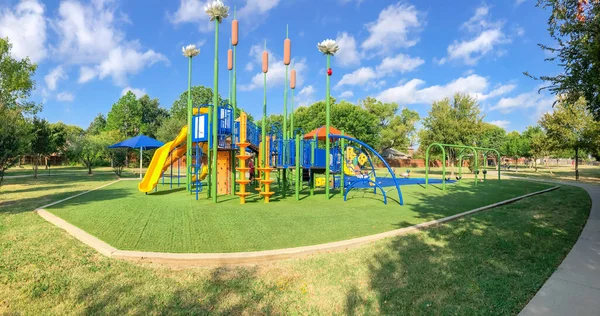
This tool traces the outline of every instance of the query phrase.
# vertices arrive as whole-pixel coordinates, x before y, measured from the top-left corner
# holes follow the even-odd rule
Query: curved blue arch
[[[355,142],[361,145],[369,150],[382,161],[388,170],[388,171],[391,175],[396,187],[399,198],[399,204],[403,206],[403,199],[399,184],[398,185],[397,179],[394,173],[389,165],[384,158],[378,154],[374,149],[365,143],[357,139],[343,135],[328,134],[330,138],[342,138],[350,141]]]
[[[367,183],[371,183],[373,184],[375,188],[375,193],[376,191],[376,189],[379,188],[384,198],[384,204],[387,204],[387,199],[386,194],[382,187],[380,185],[373,181],[369,179],[362,179],[355,181],[351,184],[350,184],[348,188],[344,193],[344,201],[346,201],[348,192],[357,184],[367,182]],[[401,197],[400,200],[402,200]]]

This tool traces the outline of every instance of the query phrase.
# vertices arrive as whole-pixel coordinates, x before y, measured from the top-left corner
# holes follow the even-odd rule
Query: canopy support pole
[[[143,153],[143,149],[144,148],[140,147],[140,179],[142,179],[142,169]]]

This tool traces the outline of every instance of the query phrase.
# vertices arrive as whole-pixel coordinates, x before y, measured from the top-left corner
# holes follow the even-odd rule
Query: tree
[[[173,140],[178,134],[182,127],[186,126],[187,121],[185,119],[174,117],[168,117],[162,124],[158,129],[156,133],[156,139],[157,139],[165,143]]]
[[[399,106],[395,103],[384,103],[372,97],[368,97],[360,104],[378,119],[381,132],[378,150],[382,151],[392,147],[396,147],[404,150],[416,143],[416,130],[415,125],[419,120],[418,112],[404,108],[398,116],[397,113]]]
[[[379,145],[379,137],[380,129],[377,117],[361,106],[344,101],[337,104],[335,98],[331,98],[331,125],[345,132],[345,133],[363,141],[375,148]],[[295,127],[300,128],[306,133],[325,125],[325,100],[318,101],[307,107],[298,107],[294,113]]]
[[[142,110],[140,102],[132,92],[128,91],[125,95],[120,98],[117,103],[113,104],[112,108],[108,114],[106,129],[109,130],[117,130],[126,138],[135,136],[141,132],[142,118]]]
[[[192,102],[193,106],[197,106],[205,104],[212,104],[213,94],[212,89],[207,87],[201,86],[195,86],[191,88]],[[180,95],[179,99],[174,102],[171,108],[171,116],[184,121],[187,122],[187,104],[188,94],[187,90]],[[220,104],[222,100],[221,96],[219,94],[218,99]]]
[[[539,126],[529,126],[523,133],[523,137],[526,141],[527,145],[527,152],[524,153],[524,156],[533,159],[535,171],[537,172],[538,166],[536,160],[548,155],[548,143],[546,135],[543,129]]]
[[[11,51],[12,45],[8,39],[0,38],[0,106],[8,109],[22,111],[29,114],[33,114],[40,110],[41,106],[37,105],[34,102],[26,100],[30,97],[31,92],[35,89],[36,83],[32,78],[38,66],[30,62],[29,58],[25,58],[19,61],[11,57]]]
[[[388,126],[395,115],[398,109],[398,104],[394,103],[384,103],[376,99],[371,97],[367,97],[362,102],[362,106],[378,118],[380,127],[384,128]]]
[[[1,187],[4,175],[6,170],[16,164],[20,156],[29,152],[31,128],[21,113],[21,112],[15,109],[9,109],[4,106],[0,106],[0,187]]]
[[[540,120],[540,124],[546,132],[552,148],[556,150],[574,149],[577,161],[580,149],[592,153],[597,153],[598,149],[600,124],[594,120],[593,116],[586,106],[586,102],[583,98],[572,104],[567,99],[563,99],[558,103],[553,112],[544,114]],[[578,171],[576,167],[576,178],[578,178]]]
[[[38,174],[38,167],[41,162],[42,157],[44,157],[52,153],[52,132],[50,127],[48,123],[45,119],[41,119],[35,116],[32,123],[32,129],[31,152],[33,158],[34,178],[38,179],[37,178]]]
[[[518,166],[518,158],[525,156],[528,150],[528,145],[526,141],[519,132],[514,131],[507,134],[506,140],[503,147],[502,152],[505,156],[515,158],[517,162],[515,164],[517,170]]]
[[[448,98],[433,103],[428,117],[423,119],[423,128],[420,134],[421,144],[425,148],[433,143],[440,143],[470,146],[479,146],[478,142],[481,138],[482,132],[482,122],[483,118],[479,105],[475,99],[466,94],[455,94],[452,100]],[[451,166],[451,176],[454,177],[454,166],[460,149],[448,148],[446,150]]]
[[[562,69],[562,73],[548,76],[534,77],[526,72],[525,75],[547,82],[548,86],[542,88],[548,90],[557,95],[564,96],[568,103],[576,103],[582,96],[587,102],[587,108],[596,118],[600,120],[600,44],[600,0],[538,0],[537,6],[552,11],[548,20],[548,32],[556,46],[552,47],[542,44],[538,44],[542,49],[552,55],[544,60],[557,63]]]
[[[491,148],[500,151],[503,149],[506,138],[506,133],[505,129],[496,125],[484,122],[482,124],[482,130],[483,130],[481,139],[479,143],[479,147]]]
[[[382,128],[380,145],[379,150],[382,151],[388,148],[395,147],[399,149],[407,149],[415,145],[416,143],[417,134],[415,125],[420,119],[418,112],[404,108],[399,115],[395,115],[388,125]]]
[[[159,99],[150,99],[149,95],[145,95],[138,99],[140,105],[142,114],[141,123],[141,132],[146,135],[153,138],[157,138],[157,132],[162,123],[169,117],[169,112],[165,109],[160,107]]]
[[[106,129],[107,123],[105,116],[101,113],[98,113],[87,129],[87,133],[88,133],[92,135],[97,135],[99,134]]]
[[[88,169],[88,174],[92,174],[92,169],[95,164],[102,158],[105,153],[106,149],[106,141],[104,141],[100,135],[92,135],[88,134],[86,135],[77,137],[74,142],[70,144],[70,148],[71,156],[76,157],[80,160],[83,165]]]

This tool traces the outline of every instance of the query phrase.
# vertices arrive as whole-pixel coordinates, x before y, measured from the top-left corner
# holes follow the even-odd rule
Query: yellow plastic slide
[[[184,126],[180,131],[177,137],[172,141],[167,143],[155,151],[154,155],[146,173],[142,181],[138,185],[139,192],[148,192],[152,191],[158,182],[164,169],[170,165],[169,154],[178,146],[187,141],[187,126]],[[174,152],[174,156],[172,160],[175,161],[185,153],[185,147],[183,150],[179,149]],[[176,153],[181,155],[177,158],[174,157]]]

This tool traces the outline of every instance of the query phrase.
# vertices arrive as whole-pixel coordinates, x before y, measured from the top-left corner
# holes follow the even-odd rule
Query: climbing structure
[[[247,126],[247,117],[246,113],[242,112],[239,118],[239,130],[240,132],[239,143],[236,144],[239,148],[239,154],[235,157],[239,159],[239,164],[236,170],[240,173],[239,177],[236,181],[239,185],[239,191],[235,193],[240,197],[240,204],[245,204],[246,197],[251,194],[248,192],[246,192],[246,185],[250,183],[250,180],[244,178],[247,172],[251,169],[246,166],[246,162],[251,156],[247,154],[247,149],[250,144],[247,140],[247,132],[246,134]]]
[[[270,185],[275,181],[270,178],[270,173],[276,169],[270,167],[270,138],[267,136],[265,144],[261,144],[261,149],[260,156],[265,158],[262,161],[262,165],[258,169],[262,174],[260,182],[262,186],[261,192],[259,194],[264,197],[265,203],[270,203],[270,197],[275,193],[270,190]]]

